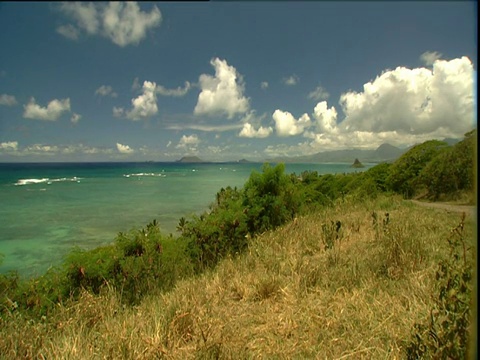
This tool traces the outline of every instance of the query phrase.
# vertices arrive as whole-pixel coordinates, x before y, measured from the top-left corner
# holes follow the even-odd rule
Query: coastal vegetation
[[[261,173],[253,171],[243,188],[222,187],[205,213],[179,220],[177,236],[162,234],[159,224],[154,220],[142,229],[119,234],[111,245],[90,250],[74,249],[61,265],[36,278],[22,280],[16,273],[0,274],[0,353],[7,358],[195,358],[310,357],[343,358],[466,358],[471,343],[472,321],[476,304],[473,299],[476,262],[475,223],[471,215],[451,214],[417,206],[408,199],[419,198],[474,204],[476,130],[466,134],[464,140],[452,146],[440,141],[428,141],[413,147],[393,163],[382,163],[364,172],[320,175],[310,171],[299,174],[286,174],[284,165],[264,165]]]

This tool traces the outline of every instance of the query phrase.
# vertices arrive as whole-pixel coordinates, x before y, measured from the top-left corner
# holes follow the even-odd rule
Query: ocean
[[[164,235],[175,234],[179,218],[203,212],[214,201],[216,193],[223,187],[231,186],[241,188],[254,170],[261,172],[262,163],[201,163],[197,164],[144,162],[144,163],[2,163],[0,168],[0,273],[16,270],[23,276],[35,276],[43,274],[49,267],[59,265],[66,253],[76,246],[86,249],[112,243],[118,233],[142,228],[156,218]],[[286,164],[286,172],[299,174],[306,170],[313,170],[321,174],[360,171],[344,163],[325,164]],[[376,164],[366,164],[365,170]]]

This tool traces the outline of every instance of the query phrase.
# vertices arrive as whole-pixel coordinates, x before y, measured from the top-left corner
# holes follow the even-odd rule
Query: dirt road
[[[451,204],[438,202],[424,202],[416,200],[410,200],[414,203],[418,205],[428,207],[440,209],[443,209],[449,212],[453,212],[460,213],[464,212],[468,215],[470,215],[474,217],[476,216],[476,206],[460,205]]]

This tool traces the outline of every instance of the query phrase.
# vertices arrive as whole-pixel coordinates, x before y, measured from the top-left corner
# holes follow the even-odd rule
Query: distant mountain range
[[[321,152],[311,155],[291,157],[278,157],[267,160],[272,162],[301,163],[316,163],[339,162],[353,163],[355,159],[359,159],[362,162],[374,162],[393,161],[399,157],[409,149],[401,149],[389,144],[382,144],[375,150],[354,149],[338,150]]]
[[[278,157],[266,159],[258,162],[265,162],[278,163],[282,162],[287,163],[319,163],[338,162],[353,163],[357,159],[364,163],[369,163],[390,162],[396,160],[403,154],[412,148],[413,146],[403,149],[399,148],[387,143],[380,145],[376,150],[352,149],[338,150],[321,152],[310,155],[290,157]],[[188,163],[207,163],[210,161],[205,161],[196,156],[185,156],[175,162]],[[449,145],[454,145],[463,139],[445,138],[444,141]],[[231,162],[244,163],[251,162],[242,158],[241,160]]]

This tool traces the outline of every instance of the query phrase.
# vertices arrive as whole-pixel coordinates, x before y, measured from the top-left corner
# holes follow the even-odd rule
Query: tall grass
[[[436,265],[450,256],[447,239],[461,219],[445,212],[417,207],[394,197],[382,197],[360,203],[342,199],[334,207],[298,218],[274,231],[269,231],[251,240],[247,251],[236,257],[227,256],[216,268],[196,277],[179,281],[171,291],[147,296],[136,306],[125,306],[113,288],[104,287],[98,295],[83,291],[78,300],[66,302],[41,319],[32,319],[19,311],[9,310],[0,320],[0,357],[11,359],[47,358],[66,359],[95,359],[102,358],[147,359],[157,358],[174,359],[310,358],[347,359],[398,359],[404,357],[416,323],[421,323],[429,314],[434,302]],[[474,247],[474,219],[465,219],[465,240]],[[341,229],[332,236],[325,227],[341,222]],[[373,220],[373,213],[377,213],[377,225]]]

